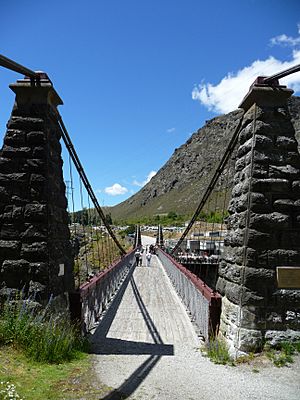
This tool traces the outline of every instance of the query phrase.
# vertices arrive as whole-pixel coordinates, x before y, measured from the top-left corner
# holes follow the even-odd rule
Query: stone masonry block
[[[12,116],[9,121],[7,125],[8,129],[17,129],[24,130],[28,132],[32,130],[42,130],[44,127],[44,119],[40,118],[29,117],[19,116]]]
[[[26,260],[20,259],[16,260],[5,260],[2,265],[0,273],[0,280],[5,283],[7,287],[17,288],[22,289],[28,278],[29,264]]]
[[[37,146],[39,147],[35,147],[32,152],[32,158],[37,159],[45,159],[46,157],[46,151],[45,147],[41,146]]]
[[[289,215],[284,214],[277,212],[265,214],[254,214],[256,213],[251,214],[249,223],[249,227],[255,229],[259,230],[262,232],[269,232],[276,229],[280,229],[280,230],[289,228],[291,223],[291,219]]]
[[[46,134],[42,131],[32,131],[28,133],[27,134],[27,143],[31,145],[40,145],[44,144],[46,140],[45,135]]]
[[[263,344],[264,343],[263,339],[263,335],[261,331],[262,330],[252,329],[247,329],[243,328],[241,329],[240,330],[239,339],[239,343],[235,342],[235,347],[239,348],[240,351],[249,352],[256,352],[262,350]]]
[[[9,224],[3,223],[2,226],[0,224],[0,239],[7,240],[19,240],[20,238],[20,232],[22,229],[22,227],[18,225],[13,224]]]
[[[9,198],[9,193],[6,187],[4,187],[0,186],[0,203],[4,204],[8,202]]]
[[[14,172],[18,171],[18,160],[16,159],[6,158],[2,156],[0,156],[0,168],[1,174],[5,174]]]
[[[24,165],[23,169],[29,172],[30,173],[39,173],[44,174],[46,171],[46,166],[47,168],[46,162],[45,160],[39,159],[27,159],[25,164]]]
[[[284,193],[288,192],[290,188],[289,181],[290,180],[284,179],[279,179],[272,178],[268,179],[254,179],[252,183],[252,187],[253,191],[257,192],[261,192]]]
[[[32,243],[23,243],[22,245],[21,254],[22,258],[28,261],[34,262],[37,261],[44,261],[48,260],[49,256],[48,251],[48,247],[47,242],[36,242]]]
[[[244,282],[245,286],[256,294],[265,296],[267,294],[266,290],[271,287],[271,284],[275,289],[276,278],[275,269],[255,268],[246,267],[244,274]]]
[[[48,263],[42,262],[38,262],[34,263],[30,263],[29,266],[29,272],[30,278],[34,281],[38,281],[38,282],[47,284],[48,282],[49,276],[49,268]]]
[[[298,195],[300,195],[300,180],[296,180],[292,182],[292,192]]]
[[[251,151],[252,147],[252,138],[251,138],[246,141],[246,142],[241,145],[240,146],[237,152],[237,157],[240,158],[244,156]]]
[[[20,255],[21,246],[21,242],[20,241],[8,240],[0,240],[1,258],[5,258],[14,259],[18,258]]]
[[[47,205],[45,204],[31,203],[33,204],[28,204],[25,206],[24,219],[30,221],[43,222],[47,222]]]
[[[276,199],[273,204],[273,206],[276,211],[280,211],[284,213],[293,213],[297,211],[299,209],[298,204],[297,202],[291,199],[285,198],[281,199]]]
[[[27,157],[29,156],[31,152],[31,148],[29,147],[14,147],[6,145],[4,145],[2,149],[2,155],[3,157],[12,158],[18,158]]]
[[[236,325],[238,324],[240,308],[239,306],[233,303],[225,296],[222,299],[222,311],[223,317],[227,322],[228,323]]]
[[[240,266],[236,264],[230,264],[226,262],[222,261],[221,262],[219,266],[219,275],[226,279],[228,281],[239,284],[241,281],[241,266]]]
[[[300,169],[292,166],[291,165],[277,166],[270,165],[269,168],[269,176],[272,180],[272,178],[277,179],[286,179],[290,180],[291,179],[295,179],[300,176]]]
[[[4,141],[4,142],[6,145],[15,147],[16,146],[20,146],[25,145],[26,141],[26,137],[25,132],[24,132],[20,130],[14,130],[8,129],[5,136]]]
[[[47,239],[48,235],[48,230],[46,225],[44,224],[36,224],[38,223],[32,224],[28,223],[26,224],[25,225],[25,231],[20,234],[20,238],[25,241],[27,242],[34,241],[44,241]]]
[[[280,240],[279,245],[278,247],[282,248],[291,249],[299,249],[300,237],[300,231],[297,229],[292,230],[292,229],[288,231],[281,232],[280,236]]]
[[[289,137],[280,135],[276,137],[276,147],[279,147],[283,149],[288,150],[297,151],[298,144],[296,139],[294,138],[296,137]]]

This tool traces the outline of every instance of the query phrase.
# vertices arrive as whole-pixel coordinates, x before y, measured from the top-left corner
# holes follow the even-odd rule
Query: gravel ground
[[[207,400],[212,398],[225,400],[229,399],[246,400],[300,400],[300,356],[295,357],[295,362],[288,367],[278,368],[274,366],[269,362],[258,361],[248,365],[239,365],[235,367],[218,365],[213,364],[196,349],[177,349],[175,356],[140,355],[136,356],[128,355],[100,356],[95,356],[95,363],[96,371],[100,379],[115,390],[104,399],[119,399],[146,400],[150,399],[173,400]]]

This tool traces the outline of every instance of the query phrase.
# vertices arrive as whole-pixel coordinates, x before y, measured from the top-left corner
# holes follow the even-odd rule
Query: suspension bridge
[[[94,350],[99,356],[112,355],[142,355],[147,357],[134,373],[129,385],[124,384],[119,390],[130,395],[163,356],[173,356],[183,349],[197,347],[200,335],[206,342],[220,332],[235,353],[260,350],[265,341],[274,342],[284,339],[294,339],[300,336],[300,157],[295,132],[288,110],[288,100],[294,92],[278,82],[283,76],[300,71],[298,66],[269,77],[258,77],[240,105],[242,112],[235,125],[227,128],[228,145],[221,158],[217,159],[204,193],[199,193],[199,205],[185,230],[174,246],[169,249],[164,240],[162,227],[158,227],[155,252],[148,268],[144,253],[142,266],[136,265],[135,250],[143,245],[140,227],[136,228],[134,245],[128,248],[101,208],[57,108],[62,102],[47,74],[33,71],[1,55],[0,65],[26,76],[9,86],[16,96],[0,155],[0,277],[3,295],[22,288],[28,294],[35,292],[37,300],[45,305],[52,294],[59,308],[69,310],[72,318],[80,320],[84,332],[91,335]],[[68,165],[63,166],[61,155],[61,142],[65,145],[68,155]]]

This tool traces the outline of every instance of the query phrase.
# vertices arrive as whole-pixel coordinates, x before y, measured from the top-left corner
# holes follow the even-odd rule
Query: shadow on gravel
[[[102,342],[93,346],[93,354],[110,355],[161,355],[159,356],[165,355],[170,356],[174,355],[174,349],[173,345],[158,344],[154,343],[138,342],[124,340],[111,338],[105,338]]]
[[[150,356],[126,379],[122,385],[101,399],[102,400],[123,400],[129,397],[143,381],[163,356],[170,356],[174,355],[174,346],[170,345],[164,344],[160,335],[144,303],[133,277],[134,268],[127,278],[111,306],[93,336],[92,348],[93,354],[104,354],[141,355],[149,354]],[[136,301],[154,343],[136,342],[110,338],[106,337],[110,327],[114,319],[123,296],[129,282],[130,282]]]
[[[132,394],[148,375],[158,362],[160,360],[161,356],[156,355],[152,355],[140,365],[122,385],[117,389],[116,389],[104,397],[98,400],[123,400],[127,398]]]

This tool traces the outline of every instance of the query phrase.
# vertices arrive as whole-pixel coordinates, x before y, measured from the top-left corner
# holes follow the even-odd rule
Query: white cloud
[[[134,180],[132,184],[136,186],[142,187],[148,183],[151,179],[153,177],[156,175],[157,171],[150,171],[145,180],[141,182],[139,182],[136,180]]]
[[[126,187],[122,187],[119,183],[115,183],[110,187],[106,187],[104,190],[105,193],[110,195],[115,196],[124,194],[128,192],[128,189]]]
[[[288,35],[282,34],[271,39],[270,43],[273,47],[275,45],[292,46],[293,47],[299,44],[300,44],[300,37],[295,38],[287,36]]]
[[[172,128],[167,129],[167,133],[171,133],[175,132],[176,128],[172,127]]]
[[[229,73],[216,85],[202,81],[199,85],[195,86],[192,92],[192,98],[199,101],[211,111],[218,113],[227,113],[236,109],[248,91],[250,86],[258,76],[269,76],[281,71],[292,67],[300,63],[300,49],[293,49],[292,58],[290,61],[281,61],[271,56],[265,60],[255,60],[250,66],[246,66],[234,73]],[[296,92],[300,91],[300,71],[280,80],[280,83],[287,86]],[[287,37],[286,35],[281,35],[270,40],[272,44],[289,43],[294,46],[300,43],[300,37],[296,38]],[[297,29],[300,31],[300,24]]]
[[[287,36],[286,34],[282,34],[272,38],[271,37],[270,44],[273,46],[277,45],[288,46],[294,47],[300,44],[300,36],[294,38],[295,37]],[[300,24],[298,24],[298,34],[300,35]]]

